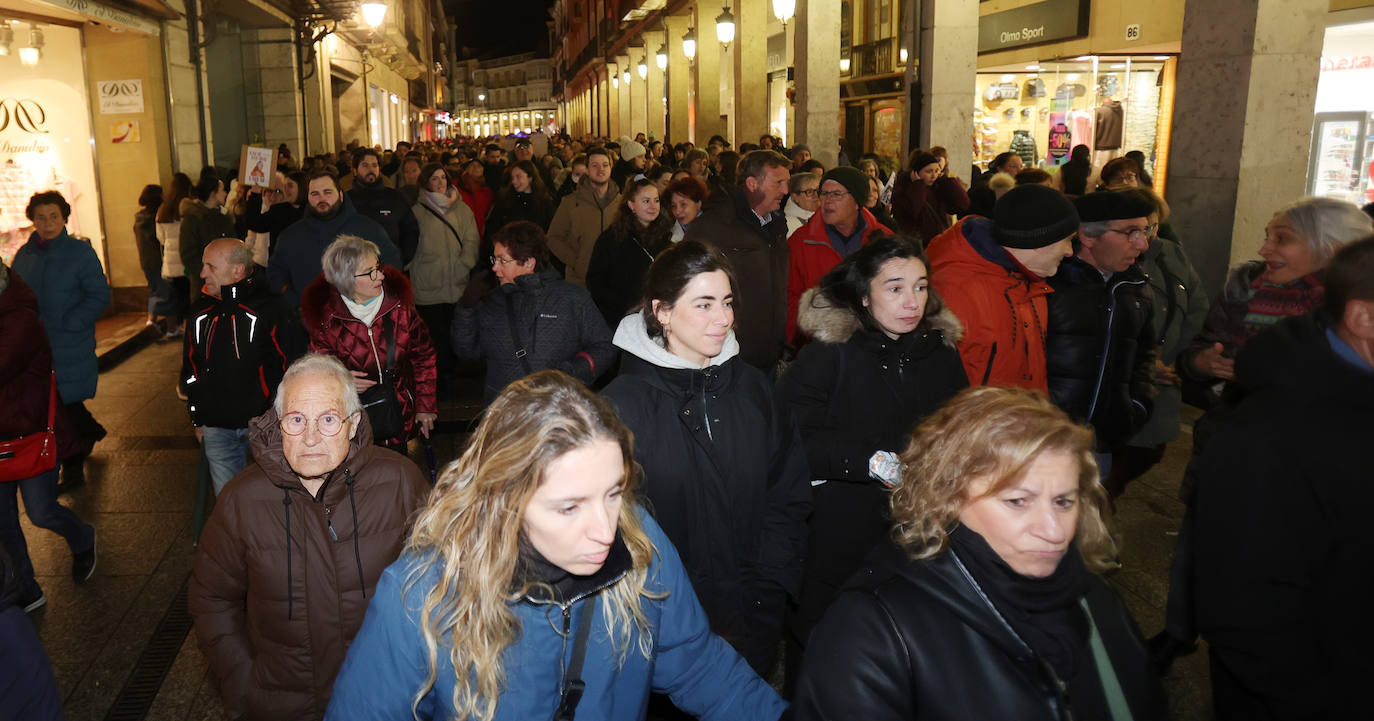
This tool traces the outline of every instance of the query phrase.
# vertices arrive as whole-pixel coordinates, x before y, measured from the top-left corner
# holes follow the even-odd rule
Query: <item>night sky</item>
[[[545,23],[554,0],[447,0],[446,9],[457,24],[457,44],[475,49],[481,56],[508,55],[537,50],[547,53],[547,31]]]

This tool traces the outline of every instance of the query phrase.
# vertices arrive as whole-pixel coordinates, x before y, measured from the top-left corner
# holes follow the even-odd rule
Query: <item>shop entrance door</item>
[[[867,152],[866,144],[868,115],[866,102],[848,104],[845,109],[845,124],[844,133],[846,149],[851,160],[856,160],[862,153]]]
[[[1370,137],[1374,127],[1369,115],[1363,112],[1331,112],[1317,114],[1314,122],[1308,174],[1308,194],[1337,198],[1361,205],[1374,200],[1374,187],[1371,183],[1371,171],[1368,166],[1374,153],[1374,140]]]

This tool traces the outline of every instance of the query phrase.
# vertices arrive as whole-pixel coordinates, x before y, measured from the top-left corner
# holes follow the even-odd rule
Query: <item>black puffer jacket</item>
[[[1368,529],[1368,510],[1374,503],[1368,449],[1374,409],[1374,374],[1336,355],[1327,334],[1329,322],[1319,314],[1285,318],[1247,343],[1236,360],[1236,383],[1247,394],[1189,469],[1199,479],[1193,509],[1192,559],[1197,626],[1210,646],[1211,660],[1229,673],[1212,676],[1218,719],[1374,719],[1374,702],[1365,688],[1374,672],[1374,617],[1374,575],[1368,571],[1374,540]]]
[[[760,672],[777,649],[786,596],[796,597],[800,581],[806,518],[811,508],[810,479],[796,429],[785,413],[774,405],[772,386],[764,374],[735,356],[739,348],[732,335],[711,366],[696,369],[647,336],[641,315],[625,316],[617,330],[615,344],[623,350],[621,374],[603,391],[636,439],[636,459],[644,470],[644,490],[655,517],[678,549],[713,630],[734,646]]]
[[[1055,292],[1049,296],[1049,317],[1045,343],[1050,398],[1076,420],[1089,423],[1096,430],[1098,449],[1106,451],[1124,444],[1149,418],[1154,390],[1151,374],[1157,348],[1151,319],[1153,295],[1140,269],[1134,265],[1106,280],[1096,268],[1076,256],[1062,261],[1058,273],[1048,280]]]
[[[511,382],[535,371],[551,368],[561,370],[589,384],[608,369],[616,356],[610,332],[587,291],[559,278],[557,272],[547,268],[516,278],[515,283],[506,284],[488,294],[475,308],[456,308],[452,326],[452,342],[455,355],[466,360],[487,359],[484,402],[489,403]],[[528,372],[517,354],[517,346],[512,336],[507,304],[514,304],[516,324],[529,366]]]
[[[1047,662],[1015,634],[952,550],[928,561],[914,561],[887,542],[879,547],[837,600],[813,635],[805,656],[793,708],[798,721],[963,721],[969,719],[1014,719],[1018,721],[1067,721],[1081,718]],[[1163,694],[1137,627],[1118,598],[1101,580],[1091,577],[1084,597],[1135,721],[1161,721],[1168,716]],[[1087,661],[1079,675],[1096,673],[1093,662]]]
[[[381,225],[392,242],[399,250],[403,267],[412,261],[418,248],[420,231],[417,219],[412,209],[414,203],[398,190],[384,186],[380,182],[373,186],[365,186],[357,182],[347,193],[357,212]]]
[[[889,493],[882,483],[869,477],[868,460],[879,450],[900,453],[906,446],[911,429],[969,383],[955,347],[963,330],[951,311],[945,310],[923,322],[918,329],[893,341],[881,331],[866,331],[853,313],[832,303],[813,289],[802,296],[798,324],[812,339],[779,380],[777,397],[798,422],[813,480],[827,481],[814,487],[815,507],[810,523],[807,563],[798,616],[789,621],[789,632],[802,644],[841,588],[887,531]]]

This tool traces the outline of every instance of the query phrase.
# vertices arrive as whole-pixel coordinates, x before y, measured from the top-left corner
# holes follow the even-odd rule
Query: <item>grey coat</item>
[[[1140,265],[1153,292],[1155,307],[1152,317],[1154,336],[1159,342],[1159,359],[1166,365],[1175,363],[1182,352],[1202,329],[1209,307],[1209,300],[1201,279],[1179,243],[1161,237],[1155,240],[1142,257]],[[1180,431],[1182,396],[1181,385],[1159,386],[1151,417],[1144,427],[1130,439],[1129,446],[1150,447],[1170,442],[1178,437]]]

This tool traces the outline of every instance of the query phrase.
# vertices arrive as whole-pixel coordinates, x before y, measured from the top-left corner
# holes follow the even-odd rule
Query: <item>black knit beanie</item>
[[[1130,191],[1098,191],[1081,196],[1075,202],[1075,207],[1083,223],[1092,222],[1146,218],[1155,211],[1154,206],[1143,198]]]
[[[1000,245],[1020,249],[1036,249],[1050,245],[1070,236],[1078,230],[1079,216],[1073,204],[1060,192],[1047,186],[1036,184],[1018,185],[1008,191],[997,201],[993,211],[994,234]]]
[[[913,157],[909,171],[918,172],[927,166],[931,164],[939,162],[939,158],[928,152],[919,152]]]
[[[832,180],[843,185],[854,198],[857,204],[862,207],[866,205],[870,191],[868,175],[851,166],[838,166],[826,172],[822,177],[822,184],[828,180]]]

